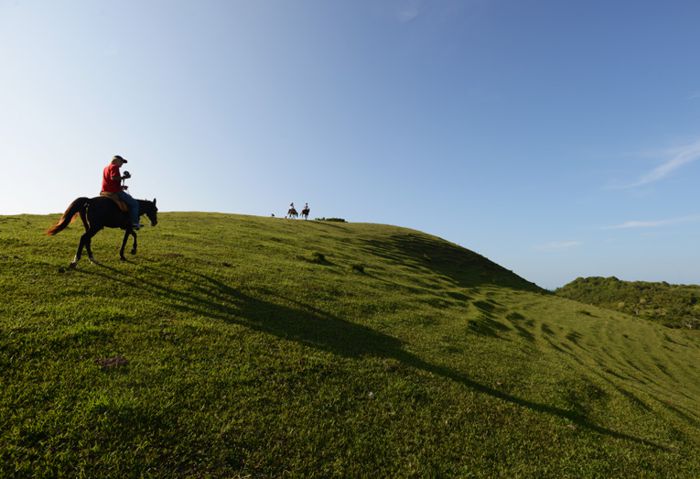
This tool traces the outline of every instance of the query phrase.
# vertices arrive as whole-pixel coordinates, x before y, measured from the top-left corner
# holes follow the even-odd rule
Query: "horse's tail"
[[[90,199],[86,197],[79,197],[71,203],[57,223],[46,231],[46,235],[52,236],[57,234],[66,228],[75,218],[79,214],[83,216],[84,208]]]

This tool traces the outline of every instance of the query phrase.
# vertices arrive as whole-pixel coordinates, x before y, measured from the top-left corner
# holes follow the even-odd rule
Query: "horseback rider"
[[[139,204],[132,196],[125,191],[129,187],[121,184],[122,180],[132,177],[126,170],[124,175],[120,174],[120,167],[128,161],[119,155],[115,155],[108,166],[103,169],[102,192],[114,193],[128,205],[132,226],[134,230],[140,229],[139,218]]]

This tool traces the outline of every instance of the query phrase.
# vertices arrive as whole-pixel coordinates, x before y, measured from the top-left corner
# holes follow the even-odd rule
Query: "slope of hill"
[[[139,235],[139,254],[123,264],[118,259],[120,232],[102,231],[92,242],[98,265],[82,261],[75,272],[63,269],[73,256],[80,230],[76,224],[52,239],[41,234],[58,216],[0,216],[0,427],[0,477],[700,477],[700,338],[696,331],[676,330],[549,294],[475,253],[421,232],[391,226],[297,221],[221,214],[169,213]]]
[[[601,277],[591,277],[587,278],[579,278],[556,290],[556,294],[571,299],[609,309],[620,311],[645,319],[656,321],[673,328],[700,329],[700,286],[694,285],[673,285],[663,282],[636,282],[622,281],[614,277],[605,278]]]

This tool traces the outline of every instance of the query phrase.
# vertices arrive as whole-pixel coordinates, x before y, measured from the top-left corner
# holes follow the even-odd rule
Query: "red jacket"
[[[104,168],[103,174],[102,187],[102,191],[105,192],[117,193],[122,191],[121,181],[120,180],[121,176],[119,166],[115,164],[111,164]],[[117,177],[114,180],[113,177]]]

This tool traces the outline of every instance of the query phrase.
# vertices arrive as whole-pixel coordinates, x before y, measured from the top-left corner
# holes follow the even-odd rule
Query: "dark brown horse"
[[[298,213],[296,209],[295,208],[291,208],[288,210],[287,217],[288,218],[296,218],[298,217]]]
[[[301,211],[301,215],[305,220],[308,219],[308,216],[310,212],[310,208],[306,207]]]
[[[59,221],[47,231],[48,235],[52,236],[60,232],[79,215],[85,228],[85,233],[81,236],[76,255],[70,264],[70,268],[75,268],[82,255],[82,249],[86,248],[90,261],[95,261],[91,249],[91,238],[105,227],[114,228],[120,228],[125,230],[124,236],[120,252],[120,259],[125,260],[124,251],[129,234],[133,236],[133,247],[130,254],[136,254],[137,246],[137,236],[132,226],[128,213],[122,212],[114,201],[106,197],[97,197],[93,198],[81,197],[71,203]],[[140,216],[144,214],[149,218],[152,226],[157,225],[157,215],[156,198],[152,201],[138,200]]]

